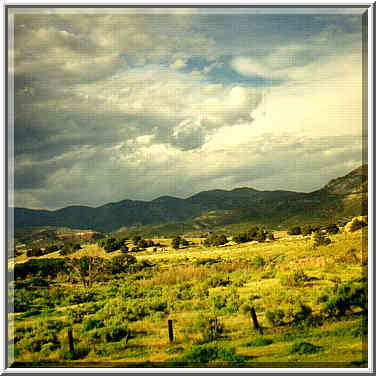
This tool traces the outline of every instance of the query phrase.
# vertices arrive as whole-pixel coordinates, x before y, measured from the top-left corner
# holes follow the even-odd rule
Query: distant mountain
[[[250,188],[237,188],[230,191],[224,190],[213,190],[201,192],[186,199],[182,199],[169,196],[163,196],[151,201],[143,201],[125,200],[115,203],[111,203],[95,208],[84,206],[72,206],[53,211],[18,208],[14,208],[14,222],[16,228],[35,226],[52,226],[85,229],[91,229],[96,231],[109,232],[123,227],[153,225],[188,222],[195,227],[207,227],[225,224],[238,223],[245,221],[254,221],[264,224],[274,225],[305,221],[329,221],[348,216],[363,215],[367,213],[367,202],[368,166],[364,165],[344,176],[331,180],[322,189],[309,193],[286,191],[260,191]]]

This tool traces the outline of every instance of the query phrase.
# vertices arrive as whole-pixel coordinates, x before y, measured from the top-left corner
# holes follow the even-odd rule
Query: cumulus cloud
[[[231,189],[237,186],[252,186],[259,189],[290,189],[304,191],[320,188],[329,179],[347,172],[361,163],[362,147],[362,69],[361,40],[355,20],[348,21],[319,18],[311,24],[313,35],[309,43],[302,43],[301,29],[291,30],[291,24],[256,17],[252,23],[245,15],[219,18],[199,12],[173,11],[163,12],[123,10],[116,13],[110,11],[77,13],[59,10],[55,12],[15,15],[15,38],[11,53],[14,58],[15,205],[24,207],[57,208],[72,204],[98,205],[124,199],[151,199],[167,194],[185,197],[202,190],[218,188]],[[274,32],[286,28],[286,43]],[[196,67],[191,64],[194,59],[199,62]]]
[[[170,65],[171,68],[175,70],[177,70],[185,68],[187,65],[185,61],[181,59],[177,59],[174,63]]]

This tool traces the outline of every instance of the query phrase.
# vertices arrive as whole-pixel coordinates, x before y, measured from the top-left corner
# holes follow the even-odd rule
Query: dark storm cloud
[[[335,166],[329,172],[336,174],[358,163],[359,147],[351,148],[351,140],[359,136],[360,126],[357,122],[357,96],[351,98],[351,108],[336,101],[329,115],[344,118],[343,124],[327,125],[325,115],[315,109],[335,99],[327,90],[328,86],[339,87],[338,81],[343,80],[343,95],[354,93],[359,60],[346,58],[358,54],[361,47],[360,16],[239,15],[189,14],[160,14],[156,12],[131,14],[121,11],[111,14],[105,10],[100,14],[59,10],[52,13],[16,15],[11,73],[14,78],[14,139],[16,202],[18,206],[55,208],[74,203],[97,204],[129,198],[151,199],[164,194],[188,195],[209,188],[231,188],[235,185],[251,185],[255,182],[262,188],[270,185],[287,187],[285,174],[291,174],[295,167],[312,170],[314,176],[322,172],[324,166]],[[267,111],[276,113],[268,130],[273,136],[262,136],[266,87],[274,93],[273,104]],[[299,137],[294,136],[312,113],[316,113],[317,125]],[[345,129],[351,137],[345,140],[337,138],[324,140],[318,130],[325,126],[332,136]],[[306,179],[295,180],[292,188],[300,190],[316,186],[320,179]],[[313,99],[307,93],[318,85],[312,80],[323,73],[318,79],[327,86]],[[286,112],[286,97],[294,103],[306,97],[305,104]],[[296,94],[292,94],[291,82],[302,86]],[[303,120],[295,115],[304,110],[308,115]],[[257,131],[257,136],[250,133],[249,129]]]

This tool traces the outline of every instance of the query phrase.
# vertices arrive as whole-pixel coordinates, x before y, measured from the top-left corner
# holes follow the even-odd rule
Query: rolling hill
[[[251,221],[272,226],[297,222],[324,221],[342,220],[347,217],[367,214],[368,196],[367,186],[368,180],[368,165],[363,165],[344,176],[336,178],[328,182],[322,189],[309,193],[286,191],[260,191],[250,188],[237,188],[230,191],[224,190],[214,190],[201,192],[185,199],[168,196],[163,196],[151,201],[142,201],[126,200],[108,204],[95,208],[84,206],[71,206],[54,211],[19,208],[14,208],[14,223],[16,229],[33,226],[50,226],[89,229],[97,231],[108,232],[126,227],[135,226],[158,225],[176,223],[186,223],[194,228],[208,228],[221,225]]]

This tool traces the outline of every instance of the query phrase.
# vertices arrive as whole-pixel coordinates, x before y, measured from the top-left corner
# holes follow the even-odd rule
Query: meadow
[[[202,238],[186,238],[186,245],[173,249],[171,239],[153,239],[155,245],[135,252],[107,252],[98,244],[83,244],[82,248],[64,257],[58,251],[32,258],[26,256],[26,249],[9,262],[9,270],[15,269],[15,280],[9,284],[9,301],[10,305],[8,342],[9,356],[14,359],[13,367],[278,367],[367,367],[367,290],[367,273],[368,266],[367,227],[354,232],[341,232],[329,235],[331,244],[314,246],[312,236],[289,235],[284,231],[274,232],[274,240],[254,241],[237,244],[232,241],[220,246],[204,247]],[[260,329],[255,329],[251,312],[255,312]],[[172,322],[173,338],[169,337],[168,320]],[[127,240],[128,249],[132,248],[132,240]],[[69,330],[72,334],[73,344],[69,340]]]

